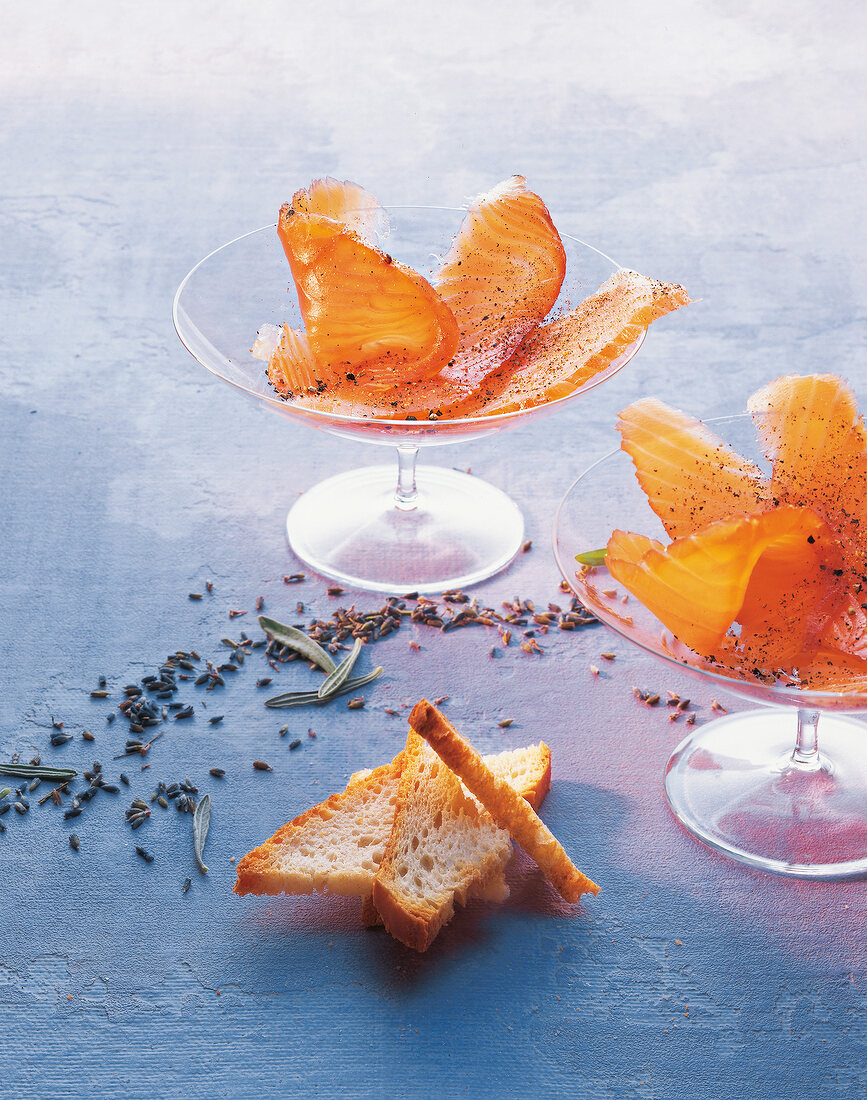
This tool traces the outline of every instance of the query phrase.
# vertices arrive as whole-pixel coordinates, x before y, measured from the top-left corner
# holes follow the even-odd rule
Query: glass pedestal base
[[[668,763],[664,785],[672,811],[685,828],[707,845],[736,860],[777,873],[816,879],[852,877],[867,874],[867,724],[824,712],[818,722],[818,754],[805,765],[793,756],[798,720],[796,709],[751,711],[716,719],[681,743]]]
[[[471,475],[440,467],[421,467],[416,474],[417,496],[412,505],[396,503],[394,466],[365,467],[330,478],[309,489],[290,510],[286,524],[290,547],[311,569],[350,586],[392,594],[414,591],[429,593],[458,588],[483,580],[507,566],[522,545],[525,524],[518,508],[504,492]]]

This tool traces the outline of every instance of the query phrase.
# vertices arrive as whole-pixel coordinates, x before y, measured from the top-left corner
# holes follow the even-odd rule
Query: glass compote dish
[[[442,591],[479,581],[506,567],[523,543],[524,520],[516,504],[501,490],[470,474],[438,465],[415,469],[419,449],[480,438],[559,410],[621,369],[639,351],[644,331],[603,370],[573,394],[537,407],[495,415],[468,416],[435,421],[387,420],[323,411],[286,401],[269,384],[264,363],[250,352],[262,324],[303,326],[290,271],[274,225],[241,236],[210,253],[184,278],[174,300],[173,317],[180,339],[196,359],[214,375],[288,420],[349,439],[393,447],[397,453],[397,472],[393,466],[371,466],[337,474],[306,490],[287,515],[287,533],[292,550],[315,571],[355,587],[393,593]],[[464,211],[444,208],[389,207],[388,252],[429,279],[459,226]],[[567,256],[566,276],[554,311],[579,304],[619,268],[608,256],[577,239],[561,233]]]
[[[555,553],[560,570],[576,595],[605,625],[635,645],[715,689],[722,689],[763,705],[758,709],[724,715],[694,730],[675,750],[666,767],[665,788],[670,807],[681,824],[702,842],[736,860],[774,872],[816,879],[850,877],[867,873],[867,724],[842,715],[867,709],[867,695],[854,680],[850,690],[808,690],[777,680],[770,683],[703,658],[680,643],[633,595],[623,604],[624,591],[603,566],[581,567],[574,555],[605,546],[614,529],[636,531],[667,543],[669,539],[637,481],[631,458],[620,449],[598,460],[575,481],[564,496],[555,518]],[[758,448],[752,417],[741,415],[707,422],[719,437],[766,472],[769,467]]]

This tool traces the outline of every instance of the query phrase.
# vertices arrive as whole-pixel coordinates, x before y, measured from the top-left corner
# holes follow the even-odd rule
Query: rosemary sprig
[[[587,566],[601,566],[605,564],[606,554],[606,549],[602,548],[597,550],[590,551],[575,555],[575,559],[579,564]]]
[[[294,627],[282,624],[275,620],[264,616],[259,616],[259,624],[268,637],[279,644],[289,648],[298,653],[321,668],[328,674],[334,672],[336,666],[330,655],[315,641],[302,631]]]
[[[70,780],[76,777],[78,773],[73,769],[54,768],[46,766],[25,765],[8,763],[0,763],[0,775],[28,779],[38,778],[59,781]]]
[[[337,691],[347,680],[360,654],[363,644],[360,638],[356,638],[352,650],[328,676],[320,686],[317,693],[319,699],[327,699]]]
[[[297,691],[281,694],[265,701],[265,706],[274,709],[314,705],[322,705],[338,697],[352,692],[376,680],[383,672],[383,667],[378,667],[371,672],[365,675],[347,680],[340,687],[325,698],[320,698],[318,691]]]
[[[210,819],[210,794],[205,794],[199,802],[193,815],[193,838],[195,859],[199,870],[204,874],[208,872],[208,868],[203,861],[203,851],[208,832]]]

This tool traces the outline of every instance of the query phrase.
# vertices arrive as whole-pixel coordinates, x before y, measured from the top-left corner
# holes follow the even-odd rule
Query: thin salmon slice
[[[457,321],[460,337],[455,356],[443,371],[444,379],[477,388],[487,375],[509,359],[522,340],[547,315],[558,298],[566,270],[566,255],[559,235],[541,198],[527,188],[525,178],[516,174],[472,202],[449,251],[435,275],[434,284]]]
[[[366,243],[374,245],[388,232],[388,215],[377,198],[363,187],[351,181],[340,181],[330,177],[313,181],[308,189],[300,189],[294,194],[291,206],[298,213],[317,214],[338,222],[357,234]]]
[[[867,583],[867,558],[864,548],[867,537],[867,434],[852,391],[842,379],[831,375],[785,376],[773,381],[753,395],[748,404],[755,421],[760,440],[773,467],[772,485],[775,495],[782,501],[805,504],[816,509],[836,531],[853,574],[853,583]]]
[[[818,644],[824,626],[843,598],[842,561],[839,544],[828,526],[816,511],[795,507],[791,526],[785,535],[767,546],[754,566],[743,602],[737,616],[741,632],[730,638],[731,648],[745,665],[760,669],[789,669],[796,666],[804,649]],[[785,513],[789,506],[784,506],[771,514]],[[802,527],[798,524],[799,517],[806,517]]]
[[[453,411],[465,409],[471,401],[468,388],[437,379],[404,384],[398,388],[375,389],[371,387],[355,386],[345,381],[331,384],[319,390],[291,394],[293,404],[332,414],[370,419],[393,420],[436,421],[466,414]]]
[[[857,580],[854,585],[847,586],[837,608],[829,617],[822,632],[820,642],[823,647],[862,659],[867,660],[867,588]]]
[[[453,356],[458,342],[457,324],[449,308],[423,277],[365,241],[341,223],[322,215],[297,212],[287,203],[281,208],[278,231],[294,277],[307,338],[326,384],[347,382],[380,390],[434,377]]]
[[[472,392],[469,387],[446,382],[440,378],[412,383],[386,390],[367,389],[346,382],[327,385],[321,377],[321,371],[304,333],[285,326],[281,327],[266,324],[260,329],[250,353],[267,364],[267,375],[275,390],[295,405],[331,415],[350,416],[370,419],[432,421],[455,416],[472,405]]]
[[[320,367],[304,333],[284,325],[280,340],[268,359],[267,374],[272,385],[282,394],[288,398],[298,395],[319,393],[323,385]]]
[[[612,364],[644,331],[654,320],[690,302],[687,292],[680,285],[662,283],[626,269],[619,269],[598,290],[573,309],[530,332],[517,349],[511,359],[484,381],[482,388],[485,393],[485,414],[495,415],[537,406],[571,395]]]
[[[765,668],[784,667],[806,647],[823,601],[828,600],[836,579],[826,563],[833,558],[836,542],[824,521],[814,512],[803,507],[784,506],[755,516],[718,520],[698,532],[674,540],[669,546],[632,532],[614,531],[607,547],[606,564],[611,575],[648,608],[682,643],[713,660],[726,660],[726,652],[737,651],[743,659]],[[740,624],[740,639],[727,636],[734,623]],[[780,604],[781,592],[793,594]]]
[[[809,653],[805,653],[798,663],[799,678],[802,686],[815,691],[840,692],[846,694],[867,694],[867,658],[823,645]]]
[[[672,538],[687,536],[718,520],[756,515],[772,505],[770,484],[758,467],[741,456],[699,420],[654,398],[642,398],[621,411],[617,425],[622,437],[621,447],[632,459],[638,480],[652,508]]]

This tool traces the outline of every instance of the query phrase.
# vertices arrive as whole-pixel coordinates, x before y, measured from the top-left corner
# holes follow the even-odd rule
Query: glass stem
[[[819,712],[802,709],[797,710],[797,728],[796,743],[791,758],[792,764],[802,770],[814,770],[820,768],[820,762],[818,748],[818,734],[817,729],[819,718]]]
[[[398,481],[395,493],[395,505],[399,510],[410,511],[417,507],[418,497],[415,475],[418,448],[410,445],[402,445],[397,447],[398,457]]]

